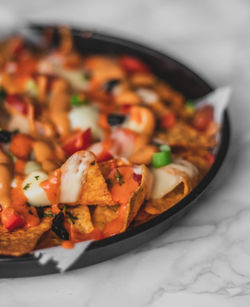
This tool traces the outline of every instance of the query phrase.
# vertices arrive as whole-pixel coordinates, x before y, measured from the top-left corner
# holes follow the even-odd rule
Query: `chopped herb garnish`
[[[13,162],[16,162],[17,159],[15,155],[11,152],[9,152],[9,155]]]
[[[28,190],[31,184],[32,183],[27,183],[24,187],[23,189],[26,190]]]
[[[48,217],[55,217],[55,213],[44,213],[43,216]]]
[[[118,169],[116,170],[115,181],[120,185],[124,184],[123,176],[121,174]]]
[[[67,211],[66,212],[66,213],[69,217],[73,225],[74,223],[75,225],[75,220],[78,220],[78,218],[72,215],[71,212]]]
[[[40,176],[38,175],[34,177],[36,178],[34,179],[38,180]]]
[[[88,104],[88,102],[84,97],[83,98],[81,94],[74,94],[73,96],[72,94],[71,100],[71,104],[74,106],[80,106]]]
[[[107,180],[106,178],[106,182],[109,190],[113,187],[113,183],[109,177]]]
[[[12,132],[12,134],[17,134],[21,131],[18,129],[14,129]]]

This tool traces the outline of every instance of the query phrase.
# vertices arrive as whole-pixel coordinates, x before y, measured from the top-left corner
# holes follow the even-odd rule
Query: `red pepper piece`
[[[67,140],[66,140],[62,146],[63,149],[68,156],[69,156],[76,152],[80,150],[84,150],[90,146],[91,142],[91,130],[90,128],[86,130],[78,132],[71,137]]]
[[[173,127],[175,125],[176,121],[176,117],[174,113],[172,112],[170,112],[166,114],[162,117],[161,122],[161,127],[169,129]]]
[[[112,154],[110,152],[106,151],[102,151],[97,157],[97,161],[100,162],[104,162],[109,160],[113,158]]]
[[[9,231],[19,227],[23,227],[25,225],[25,221],[21,218],[15,210],[14,208],[6,208],[2,211],[1,220],[1,221],[4,227]]]
[[[124,70],[129,73],[142,72],[148,72],[149,70],[149,68],[143,62],[136,58],[135,57],[129,56],[123,55],[125,56],[121,56],[119,59],[121,65]]]
[[[210,124],[213,120],[214,112],[214,110],[212,106],[207,105],[197,110],[197,112],[196,112],[193,120],[193,124],[194,128],[200,131],[206,131]]]
[[[209,163],[211,165],[214,163],[215,159],[215,155],[211,154],[212,153],[207,153],[204,157]]]
[[[16,94],[11,94],[13,95],[8,95],[5,100],[5,102],[8,106],[12,108],[18,112],[24,115],[27,115],[28,113],[28,105],[24,98],[20,95]]]

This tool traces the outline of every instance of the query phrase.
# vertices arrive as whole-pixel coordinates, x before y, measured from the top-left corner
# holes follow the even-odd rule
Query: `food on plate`
[[[169,209],[190,193],[206,174],[215,160],[214,152],[219,125],[214,120],[214,109],[210,104],[200,107],[155,75],[150,65],[129,54],[115,55],[80,54],[74,47],[73,39],[69,30],[62,27],[59,46],[37,48],[29,45],[21,37],[13,37],[1,43],[0,48],[0,255],[21,256],[34,250],[60,245],[68,248],[81,241],[103,239],[123,232],[131,228],[146,222]]]

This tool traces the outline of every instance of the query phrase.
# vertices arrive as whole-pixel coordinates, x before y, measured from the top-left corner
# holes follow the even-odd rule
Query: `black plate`
[[[148,241],[161,234],[167,229],[188,210],[189,210],[213,179],[221,166],[228,150],[230,134],[228,114],[226,110],[221,131],[221,140],[215,162],[209,172],[195,189],[188,195],[172,208],[146,223],[124,233],[105,239],[91,243],[87,250],[83,253],[70,269],[75,269],[95,264],[120,255]],[[203,96],[209,93],[213,89],[204,80],[182,64],[168,56],[160,52],[139,44],[133,42],[108,35],[90,31],[73,29],[75,44],[78,50],[83,54],[90,53],[127,54],[135,55],[147,63],[155,74],[171,84],[174,88],[178,90],[188,98],[193,99]],[[0,277],[20,277],[42,275],[59,272],[56,268],[55,263],[51,262],[44,266],[39,265],[38,261],[29,255],[18,258],[6,257],[0,257]],[[31,27],[40,33],[44,26],[38,26],[36,25]],[[56,34],[54,40],[55,44],[59,41]]]

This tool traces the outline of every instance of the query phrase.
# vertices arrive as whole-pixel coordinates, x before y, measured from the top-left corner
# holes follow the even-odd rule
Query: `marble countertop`
[[[250,306],[250,203],[249,199],[250,159],[250,68],[250,2],[246,0],[212,0],[208,1],[184,0],[128,0],[124,1],[106,0],[75,0],[67,1],[45,0],[41,1],[21,0],[8,1],[0,0],[0,25],[11,22],[17,18],[35,21],[54,21],[107,30],[114,33],[135,39],[171,54],[192,68],[215,86],[229,85],[234,89],[230,107],[231,121],[233,125],[231,147],[225,163],[217,179],[192,211],[167,232],[151,242],[121,257],[90,267],[62,274],[30,278],[0,280],[0,304],[5,307],[14,306],[44,306],[48,303],[54,306],[109,306],[152,307],[169,306],[173,307],[186,306],[216,306]]]

